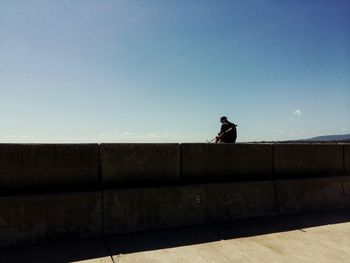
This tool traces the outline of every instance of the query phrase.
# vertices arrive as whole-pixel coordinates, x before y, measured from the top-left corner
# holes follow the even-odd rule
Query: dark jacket
[[[222,124],[221,129],[219,135],[221,140],[225,143],[235,143],[237,136],[237,134],[236,125],[228,121],[226,121]],[[233,128],[230,130],[228,129]]]

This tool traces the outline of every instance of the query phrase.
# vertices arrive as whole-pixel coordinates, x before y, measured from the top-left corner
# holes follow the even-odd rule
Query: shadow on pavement
[[[307,231],[306,228],[339,223],[350,222],[350,210],[333,212],[319,213],[262,218],[232,221],[219,224],[208,224],[170,229],[156,230],[124,234],[105,237],[105,240],[98,238],[78,241],[60,242],[4,248],[0,248],[0,263],[15,262],[71,262],[88,260],[90,262],[112,262],[111,255],[116,255],[191,245],[238,238],[255,236],[287,231],[296,230]]]
[[[17,247],[12,247],[0,249],[0,263],[24,262],[28,263],[41,262],[45,263],[71,262],[89,260],[99,262],[112,262],[108,251],[102,238],[97,238],[93,239],[89,239],[77,241],[72,241],[52,242],[45,244],[28,245]]]
[[[226,240],[244,237],[248,237],[288,231],[301,229],[301,232],[305,228],[315,227],[325,225],[350,222],[350,211],[343,211],[297,215],[250,219],[232,221],[219,224],[211,224],[192,226],[173,229],[131,233],[122,235],[107,237],[106,240],[110,250],[113,255],[123,254],[176,247]]]

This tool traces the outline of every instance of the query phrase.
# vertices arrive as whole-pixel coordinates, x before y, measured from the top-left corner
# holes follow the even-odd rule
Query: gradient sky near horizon
[[[220,126],[219,117],[225,115],[238,126],[238,141],[285,140],[308,138],[321,135],[350,133],[350,2],[346,0],[279,1],[275,0],[115,0],[74,0],[51,1],[39,0],[0,0],[0,142],[205,142],[216,135]]]

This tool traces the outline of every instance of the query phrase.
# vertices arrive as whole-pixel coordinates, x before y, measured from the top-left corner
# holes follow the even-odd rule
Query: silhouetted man
[[[220,122],[222,123],[220,132],[219,132],[217,137],[215,143],[235,143],[236,141],[237,135],[236,124],[229,122],[226,116],[224,116],[220,118]]]

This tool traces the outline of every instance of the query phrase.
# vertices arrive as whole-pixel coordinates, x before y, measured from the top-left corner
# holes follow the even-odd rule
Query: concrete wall
[[[99,144],[4,144],[0,144],[0,195],[48,192],[60,192],[64,191],[90,189],[95,188],[98,183],[99,167]]]
[[[182,180],[191,182],[218,181],[244,181],[265,180],[273,178],[273,149],[271,144],[217,144],[181,144],[181,162]]]
[[[105,188],[132,186],[139,186],[178,183],[180,176],[180,144],[102,144],[100,149],[101,151],[101,166],[103,178],[103,184]]]
[[[140,144],[30,145],[0,144],[0,246],[60,238],[81,238],[104,234],[120,233],[166,227],[171,227],[235,219],[350,208],[350,145],[332,144],[304,144],[300,145],[282,144],[244,144],[224,145],[202,144]]]
[[[301,178],[317,176],[317,177],[338,176],[343,173],[343,145],[335,144],[281,144],[277,145],[274,145],[274,157],[275,173],[282,178]]]
[[[342,185],[344,193],[344,198],[343,200],[345,207],[350,207],[350,178],[349,176],[345,176],[341,178]]]
[[[104,233],[109,234],[152,229],[166,227],[172,227],[213,222],[218,222],[224,220],[237,219],[276,215],[278,212],[273,183],[271,182],[248,182],[242,183],[212,184],[175,186],[155,188],[133,189],[128,189],[109,191],[104,192]]]
[[[102,231],[102,194],[99,192],[80,192],[78,193],[54,194],[32,195],[14,196],[0,197],[0,246],[5,245],[18,245],[24,243],[31,243],[39,241],[55,240],[64,238],[71,239],[77,239],[101,235]]]
[[[324,211],[344,208],[348,206],[342,184],[342,177],[326,177],[324,178],[309,178],[294,180],[282,180],[276,181],[276,194],[278,199],[280,212],[282,214],[292,214],[310,212]]]
[[[346,175],[350,175],[350,144],[348,145],[344,145],[344,171]]]

